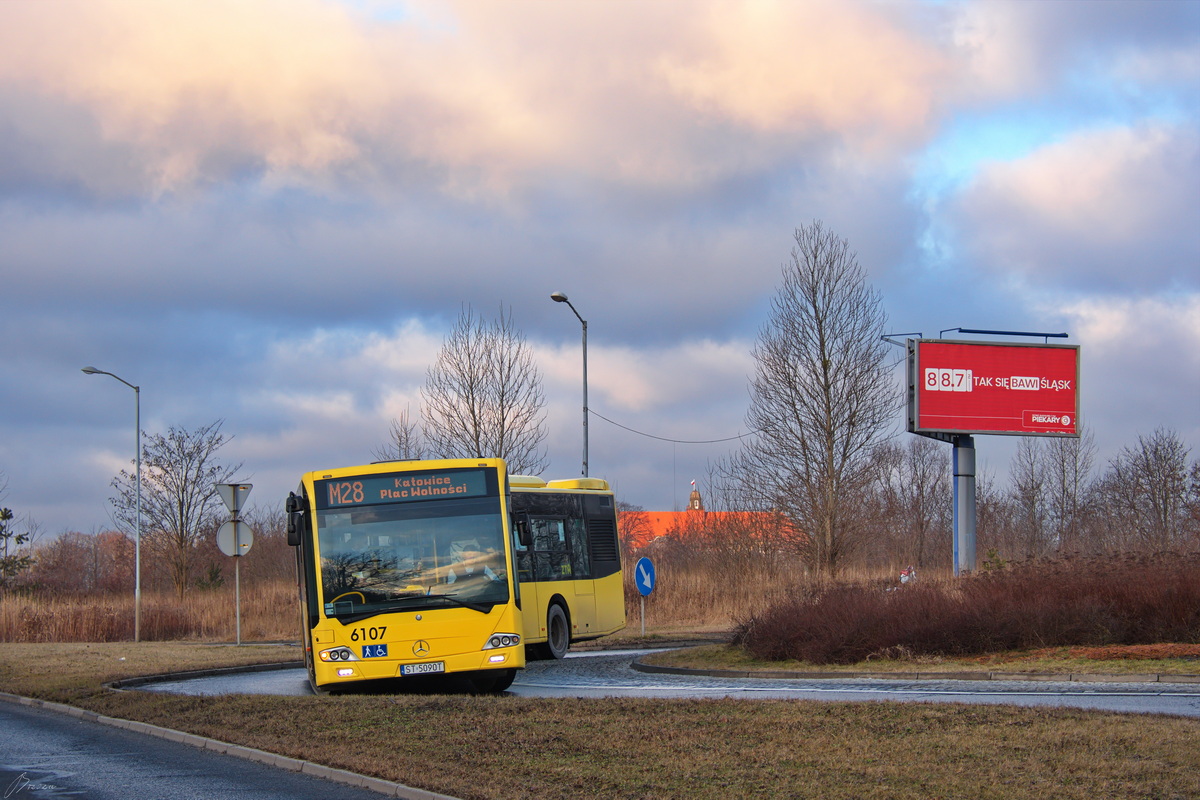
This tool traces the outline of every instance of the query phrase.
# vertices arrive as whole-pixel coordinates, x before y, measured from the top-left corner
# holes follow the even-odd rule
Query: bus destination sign
[[[1074,437],[1079,435],[1079,347],[1073,345],[1021,344],[917,339],[909,341],[908,431],[918,433],[1037,435]]]
[[[451,470],[393,473],[377,475],[367,475],[316,481],[317,509],[339,508],[352,506],[410,502],[441,499],[461,499],[488,495],[488,471],[484,469]]]

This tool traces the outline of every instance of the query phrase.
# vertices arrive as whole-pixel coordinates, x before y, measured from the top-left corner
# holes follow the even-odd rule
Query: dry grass
[[[0,650],[0,686],[6,691],[27,696],[66,702],[72,697],[95,695],[103,684],[125,678],[217,667],[298,661],[303,659],[299,647],[272,645],[229,645],[145,642],[118,642],[114,643],[29,643],[5,644]]]
[[[771,797],[878,798],[972,797],[985,798],[1082,798],[1195,797],[1200,791],[1200,757],[1194,744],[1200,725],[1190,720],[1142,718],[1063,710],[795,702],[616,700],[540,700],[500,697],[183,698],[138,695],[95,698],[88,707],[311,760],[463,798],[685,797],[690,798]]]
[[[343,768],[462,798],[636,798],[819,797],[831,799],[961,797],[994,798],[1186,798],[1200,796],[1200,721],[1175,718],[986,706],[715,700],[598,700],[452,696],[192,697],[101,690],[102,681],[171,669],[277,660],[295,649],[161,643],[9,645],[0,650],[0,680],[10,690]],[[54,671],[31,670],[28,664],[55,664]]]
[[[134,598],[128,595],[50,597],[38,595],[9,594],[0,597],[0,642],[97,642],[130,641],[134,638]],[[194,640],[205,641],[235,641],[237,624],[235,594],[232,586],[213,590],[191,591],[182,603],[173,594],[143,593],[142,602],[141,637],[143,641]],[[243,641],[299,641],[299,614],[296,586],[290,582],[274,581],[241,587],[241,629]]]
[[[624,566],[626,603],[629,630],[640,629],[642,600],[634,581],[634,566],[639,556],[646,553],[653,560],[657,575],[655,590],[645,600],[645,620],[648,628],[700,628],[728,631],[739,621],[768,606],[810,591],[822,582],[807,573],[797,557],[775,552],[733,552],[719,548],[703,548],[673,542],[657,549],[651,548],[626,554]],[[877,587],[897,584],[897,574],[890,570],[855,568],[842,573],[840,581],[849,584]]]

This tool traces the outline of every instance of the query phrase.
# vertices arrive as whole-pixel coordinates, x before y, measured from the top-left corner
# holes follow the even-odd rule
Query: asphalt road
[[[82,800],[323,800],[380,800],[378,793],[271,766],[42,709],[0,701],[0,798],[7,800],[44,800],[73,797]]]
[[[950,702],[1084,708],[1120,712],[1169,714],[1200,718],[1200,684],[1018,681],[955,681],[856,679],[775,679],[707,677],[642,673],[631,668],[635,657],[647,651],[599,651],[572,654],[563,661],[532,662],[519,674],[508,694],[527,697],[644,697],[669,698],[726,697],[749,699],[801,699],[848,701]],[[310,694],[304,669],[289,669],[278,671],[218,676],[142,686],[146,690],[201,695],[252,693],[288,695]]]

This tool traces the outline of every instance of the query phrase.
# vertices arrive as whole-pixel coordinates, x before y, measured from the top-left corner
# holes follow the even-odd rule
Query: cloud
[[[1127,72],[1129,67],[1160,61],[1161,54],[1195,52],[1200,11],[1195,3],[1118,0],[1089,4],[1085,14],[1077,3],[1027,2],[1021,0],[979,0],[955,5],[951,34],[959,55],[963,81],[959,86],[964,96],[979,100],[987,98],[1035,97],[1051,92],[1061,81],[1074,80],[1093,70]],[[1188,80],[1187,75],[1156,73],[1154,77],[1184,86]]]
[[[1060,311],[1076,322],[1080,338],[1102,348],[1117,349],[1124,343],[1142,339],[1155,342],[1173,341],[1172,350],[1187,364],[1200,365],[1200,294],[1176,299],[1161,297],[1135,299],[1121,298],[1100,298],[1078,301],[1067,305]],[[1200,367],[1188,373],[1200,378]]]
[[[706,114],[727,118],[759,130],[790,133],[831,132],[861,140],[879,134],[893,144],[925,131],[933,114],[938,86],[946,80],[951,61],[929,42],[906,31],[879,5],[833,2],[709,4],[692,25],[684,25],[688,35],[680,49],[662,56],[662,69],[671,88]]]
[[[805,136],[822,148],[843,139],[860,144],[912,138],[926,130],[949,66],[946,54],[908,29],[899,16],[871,3],[762,4],[713,0],[697,7],[649,2],[630,15],[607,4],[415,4],[412,16],[384,25],[331,2],[300,0],[248,3],[219,0],[165,3],[66,0],[52,4],[5,4],[0,32],[0,120],[11,129],[7,147],[20,152],[30,174],[75,183],[100,198],[152,198],[249,178],[268,187],[302,187],[320,192],[429,186],[455,197],[502,203],[550,170],[635,186],[696,188],[757,164],[761,169]],[[731,139],[749,135],[753,146],[730,150]]]
[[[379,86],[370,79],[368,43],[347,15],[336,6],[307,0],[245,4],[223,0],[158,4],[98,0],[49,4],[6,4],[0,44],[0,86],[18,86],[88,115],[97,141],[111,147],[128,147],[134,156],[125,160],[124,185],[107,185],[94,174],[80,176],[99,193],[118,190],[153,195],[251,170],[263,170],[268,176],[289,171],[318,172],[355,158],[360,145],[343,130],[343,117]]]
[[[0,3],[0,266],[9,303],[0,331],[10,342],[0,394],[0,468],[12,476],[11,505],[57,526],[102,520],[112,471],[131,451],[132,391],[77,371],[89,362],[143,385],[143,425],[150,432],[226,419],[230,461],[246,461],[260,503],[285,495],[306,469],[368,461],[396,415],[416,409],[425,371],[462,304],[491,316],[503,302],[528,334],[546,381],[553,476],[574,475],[580,463],[579,324],[549,293],[564,290],[589,322],[590,405],[620,424],[666,438],[701,440],[738,434],[746,406],[750,341],[765,315],[796,226],[820,218],[858,253],[900,331],[964,327],[1069,330],[1085,344],[1085,403],[1118,445],[1127,443],[1147,386],[1163,419],[1189,406],[1176,347],[1195,349],[1195,336],[1166,322],[1195,312],[1197,3],[1076,3],[660,0],[639,3],[419,0],[400,2],[59,0]],[[657,509],[729,447],[655,441],[593,418],[591,464],[633,502]],[[950,166],[928,178],[917,161]],[[70,499],[60,492],[65,471],[75,476]]]
[[[734,396],[743,398],[747,377],[753,369],[749,342],[737,339],[726,341],[684,339],[659,347],[589,346],[589,387],[592,403],[609,415],[668,410],[672,408],[705,406],[719,396],[727,396],[732,384]],[[565,389],[579,389],[581,352],[578,347],[564,346],[552,349],[537,348],[537,362],[543,366],[547,381]],[[733,429],[741,419],[728,419],[727,427]]]
[[[1102,452],[1111,453],[1130,442],[1136,434],[1147,434],[1161,425],[1176,430],[1187,443],[1200,443],[1200,292],[1180,297],[1092,298],[1064,304],[1059,311],[1071,321],[1072,340],[1082,344],[1080,388],[1085,422],[1094,430]]]
[[[1017,160],[986,164],[958,200],[955,212],[969,255],[987,270],[1018,276],[1028,284],[1068,286],[1080,290],[1155,292],[1175,286],[1195,286],[1200,258],[1200,232],[1196,227],[1195,210],[1200,204],[1200,136],[1193,127],[1147,122],[1131,126],[1112,126],[1081,131]]]
[[[1112,70],[1114,76],[1124,80],[1145,84],[1178,84],[1182,87],[1190,87],[1194,93],[1200,82],[1200,51],[1193,41],[1185,45],[1131,51],[1123,54],[1117,61]]]
[[[263,389],[251,397],[245,409],[252,413],[272,413],[296,426],[323,425],[355,416],[385,430],[389,422],[407,408],[416,418],[427,367],[434,361],[443,343],[443,333],[418,320],[410,320],[386,332],[350,328],[324,329],[274,342],[245,373],[259,375]],[[646,413],[685,407],[691,411],[725,403],[730,396],[743,402],[747,378],[753,368],[748,340],[683,339],[661,347],[635,347],[588,343],[590,403],[613,415]],[[564,406],[577,405],[581,387],[581,349],[579,343],[557,344],[527,340],[548,394],[565,399]],[[725,425],[730,428],[740,425],[740,412]],[[317,384],[309,380],[314,372],[322,377]]]

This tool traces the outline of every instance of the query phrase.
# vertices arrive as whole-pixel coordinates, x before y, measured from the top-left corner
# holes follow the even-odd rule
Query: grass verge
[[[11,692],[63,702],[112,716],[138,720],[313,761],[464,798],[684,797],[695,798],[765,797],[878,798],[974,797],[979,798],[1184,798],[1200,796],[1200,721],[1179,718],[990,706],[725,700],[599,700],[453,696],[279,697],[187,697],[103,690],[104,681],[159,672],[293,659],[296,649],[259,646],[233,647],[175,643],[11,644],[0,649],[0,685]]]
[[[1200,645],[1188,644],[1094,648],[1076,647],[1056,647],[981,656],[951,658],[928,656],[871,659],[853,664],[813,664],[796,660],[759,661],[738,647],[721,644],[710,644],[690,648],[650,654],[640,660],[656,665],[698,669],[725,669],[743,671],[782,671],[902,673],[925,672],[989,672],[1136,675],[1150,674],[1171,675],[1200,675]]]

